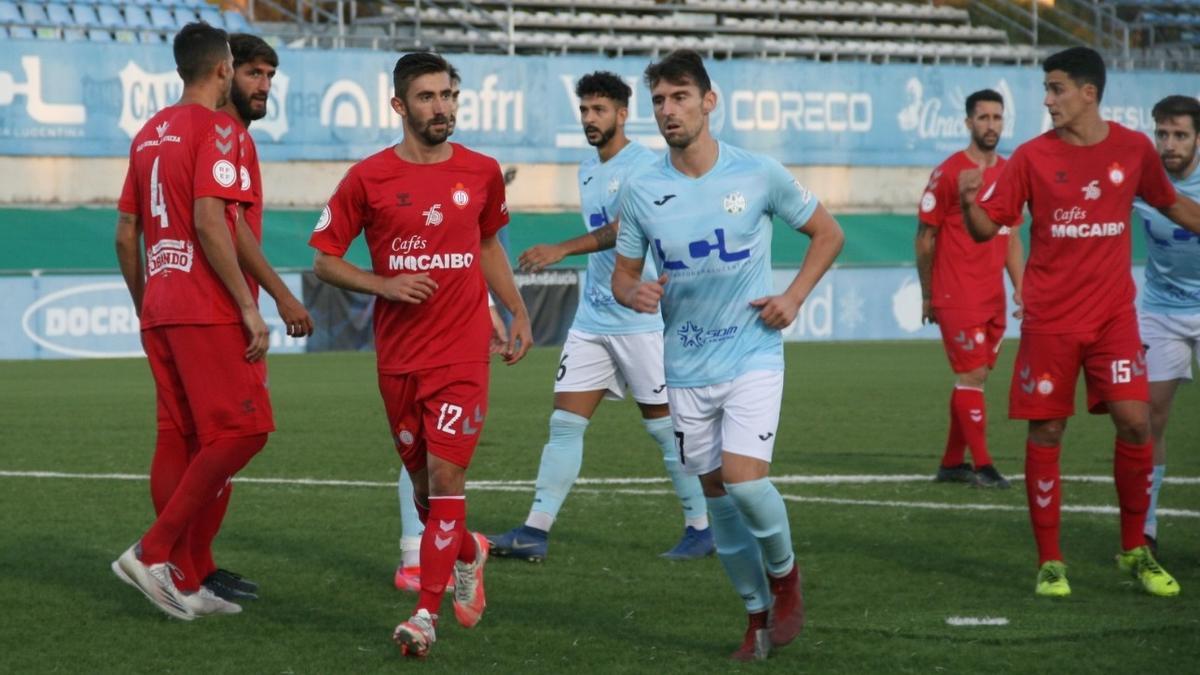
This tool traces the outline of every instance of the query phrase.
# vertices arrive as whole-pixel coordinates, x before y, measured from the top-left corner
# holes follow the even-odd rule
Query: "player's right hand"
[[[925,298],[922,303],[922,324],[936,324],[937,322],[936,316],[932,307],[931,300]]]
[[[438,287],[438,286],[426,272],[418,274],[403,274],[386,278],[383,282],[379,295],[387,300],[415,304],[420,304],[429,298]]]
[[[537,272],[560,261],[565,257],[565,253],[559,246],[552,244],[538,244],[521,253],[518,260],[520,269],[525,272]]]
[[[254,362],[264,357],[269,347],[269,330],[257,307],[248,307],[242,311],[243,324],[247,332],[249,343],[244,354],[247,362]]]
[[[976,168],[972,168],[961,171],[958,177],[958,184],[960,200],[964,202],[969,202],[974,200],[975,196],[982,184],[982,173],[980,169]]]
[[[639,312],[651,314],[658,313],[659,309],[659,303],[664,293],[664,287],[669,277],[664,272],[656,281],[640,283],[636,288],[630,302],[631,308]]]

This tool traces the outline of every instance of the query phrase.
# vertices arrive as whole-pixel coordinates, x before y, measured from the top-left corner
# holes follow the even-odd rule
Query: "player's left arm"
[[[1023,300],[1022,291],[1023,287],[1024,255],[1023,244],[1017,230],[1013,227],[1010,232],[1005,264],[1006,270],[1014,288],[1012,299],[1016,308],[1013,313],[1013,318],[1023,319]]]
[[[1159,212],[1176,224],[1196,234],[1200,234],[1200,204],[1181,192],[1177,192],[1177,200],[1170,206],[1165,208],[1158,208]]]
[[[614,248],[619,231],[619,218],[615,220],[583,235],[558,243],[536,245],[521,253],[518,260],[521,270],[527,272],[538,272],[570,255],[584,255]]]
[[[481,240],[480,264],[488,287],[494,292],[500,303],[504,305],[513,317],[506,347],[502,354],[506,364],[512,365],[520,361],[533,344],[530,318],[525,304],[516,285],[507,255],[495,234]]]
[[[294,295],[267,261],[259,243],[250,228],[245,218],[244,209],[239,205],[236,229],[236,247],[240,267],[258,282],[261,287],[275,300],[281,318],[286,326],[287,334],[294,337],[302,337],[313,334],[312,318],[302,304]]]
[[[792,323],[804,301],[831,266],[843,247],[845,238],[841,227],[831,214],[821,204],[817,204],[810,218],[798,231],[809,237],[811,241],[799,271],[785,291],[778,295],[766,296],[750,301],[751,306],[761,309],[759,315],[767,326],[776,329],[783,329]]]
[[[132,213],[118,212],[115,240],[115,245],[119,266],[132,299],[136,312],[139,317],[145,288],[145,280],[142,263],[141,244],[142,229],[139,217]]]

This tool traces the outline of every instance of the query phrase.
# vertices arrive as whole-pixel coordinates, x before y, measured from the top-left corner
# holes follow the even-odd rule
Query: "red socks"
[[[443,497],[431,496],[429,500],[429,515],[422,538],[420,551],[421,587],[417,609],[425,609],[435,616],[439,612],[446,585],[465,540],[470,539],[465,527],[466,507],[464,496]],[[469,545],[474,548],[473,539]]]
[[[227,510],[233,486],[231,480],[222,486],[216,500],[203,509],[194,521],[190,529],[190,540],[192,561],[195,573],[201,581],[217,569],[212,556],[212,544],[221,526]]]
[[[1061,493],[1061,486],[1059,462],[1060,448],[1038,446],[1026,440],[1025,480],[1030,518],[1039,554],[1039,566],[1047,561],[1063,559],[1059,544]]]
[[[218,440],[203,446],[187,467],[177,487],[154,523],[142,538],[140,559],[148,565],[169,561],[172,549],[187,535],[194,519],[214,500],[228,479],[247,464],[267,442],[267,433],[250,436]]]
[[[1120,510],[1120,522],[1122,549],[1129,550],[1146,544],[1143,527],[1149,505],[1153,466],[1152,455],[1152,440],[1140,445],[1128,443],[1118,438],[1115,443],[1114,464],[1114,477]]]
[[[965,446],[970,448],[976,469],[991,464],[992,460],[987,450],[986,433],[986,408],[983,390],[959,385],[954,387],[950,403],[951,423],[945,452],[942,461],[942,466],[953,467],[964,463]]]

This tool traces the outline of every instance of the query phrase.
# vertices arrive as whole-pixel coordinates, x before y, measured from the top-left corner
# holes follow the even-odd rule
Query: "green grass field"
[[[656,557],[679,537],[682,519],[668,484],[580,484],[561,512],[544,565],[494,559],[487,568],[489,608],[482,624],[469,632],[455,625],[447,600],[438,642],[426,663],[404,661],[389,641],[392,627],[410,614],[415,597],[392,589],[399,526],[394,483],[398,469],[375,384],[373,353],[271,357],[271,384],[279,430],[243,477],[364,481],[360,486],[240,483],[215,551],[219,563],[260,581],[263,597],[237,616],[172,622],[112,575],[108,564],[148,526],[153,514],[146,480],[30,477],[30,471],[145,475],[153,447],[153,387],[146,364],[137,360],[1,363],[0,386],[0,672],[357,673],[392,672],[657,672],[751,671],[866,673],[893,672],[1196,672],[1200,657],[1200,483],[1166,485],[1162,507],[1183,512],[1160,517],[1161,560],[1185,590],[1174,600],[1144,596],[1112,563],[1119,543],[1116,514],[1064,513],[1063,539],[1074,595],[1059,603],[1034,598],[1035,555],[1021,483],[1002,493],[915,480],[829,484],[781,482],[805,579],[809,623],[803,636],[764,664],[734,665],[724,661],[742,636],[744,615],[716,560],[673,564]],[[938,343],[789,344],[787,388],[773,474],[777,476],[932,474],[941,452],[951,377]],[[518,367],[494,367],[490,413],[470,479],[527,482],[468,488],[471,528],[498,533],[524,520],[550,408],[557,349],[540,348]],[[629,402],[604,404],[587,432],[584,478],[662,477],[661,461]],[[1075,417],[1064,450],[1064,475],[1110,476],[1113,434],[1107,418]],[[991,449],[1004,473],[1020,474],[1024,426],[1004,419],[1013,347],[1008,345],[988,392]],[[1200,477],[1200,392],[1182,387],[1171,431],[1170,477]],[[1116,506],[1112,483],[1068,481],[1063,491],[1066,506]],[[1006,626],[951,627],[951,616],[1007,618]]]

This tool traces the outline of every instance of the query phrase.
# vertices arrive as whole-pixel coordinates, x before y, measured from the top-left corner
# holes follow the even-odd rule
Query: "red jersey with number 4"
[[[1008,225],[1019,223],[1020,219],[1001,228],[997,236],[986,242],[976,242],[965,228],[958,189],[958,176],[964,170],[979,168],[964,151],[959,151],[948,158],[933,171],[920,203],[919,221],[938,230],[932,268],[932,306],[936,308],[973,309],[1005,308],[1003,272],[1007,256],[1010,232]],[[1006,161],[997,155],[996,163],[983,171],[984,185],[994,180]]]
[[[1108,122],[1109,134],[1103,141],[1086,147],[1067,144],[1052,130],[1020,145],[994,183],[984,183],[976,199],[994,223],[1011,222],[1028,202],[1032,216],[1030,251],[1023,284],[1024,310],[1023,333],[1067,333],[1095,331],[1121,312],[1133,312],[1136,289],[1132,277],[1130,218],[1134,198],[1139,196],[1153,207],[1168,207],[1176,201],[1176,194],[1148,137],[1114,122]]]
[[[132,140],[129,166],[118,207],[121,212],[138,215],[146,247],[147,280],[141,310],[141,329],[164,325],[240,323],[242,317],[235,302],[206,259],[197,237],[194,220],[194,201],[207,196],[233,202],[248,201],[248,186],[239,139],[241,128],[229,115],[192,104],[169,106],[152,117]],[[226,209],[226,222],[232,239],[235,223]]]
[[[492,236],[509,221],[503,179],[497,160],[452,143],[452,158],[436,164],[414,164],[399,158],[392,146],[355,164],[342,180],[322,214],[308,243],[328,255],[342,256],[361,231],[365,236],[376,276],[428,274],[438,286],[431,296],[420,305],[377,298],[373,315],[379,373],[399,374],[457,363],[486,362],[492,326],[486,300],[487,292],[479,258],[481,240]]]

